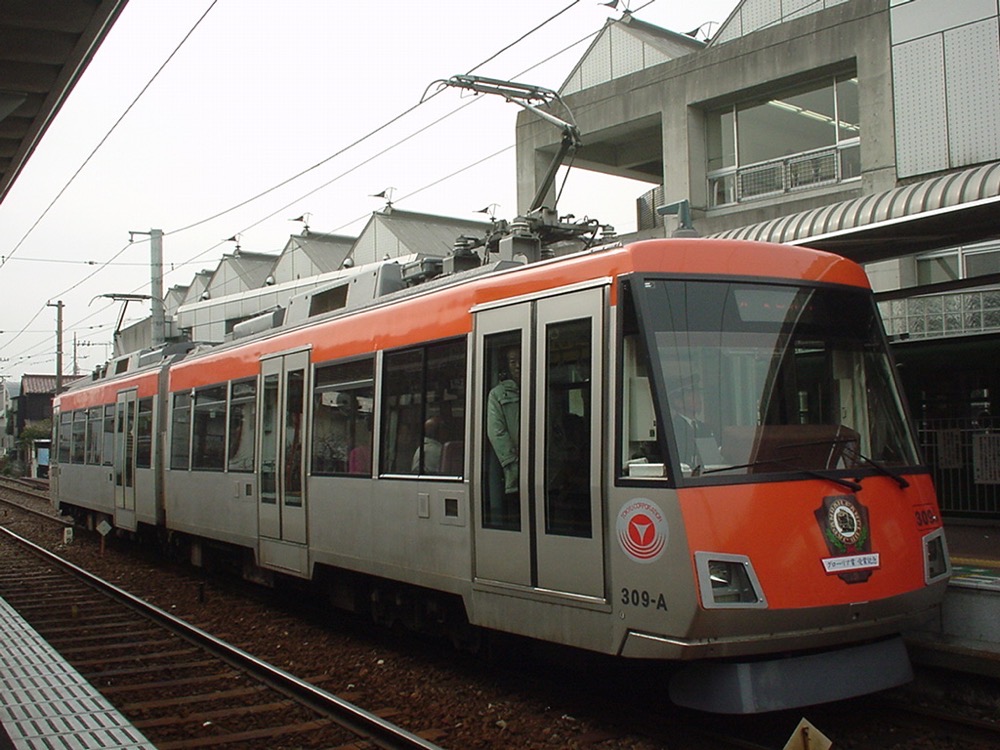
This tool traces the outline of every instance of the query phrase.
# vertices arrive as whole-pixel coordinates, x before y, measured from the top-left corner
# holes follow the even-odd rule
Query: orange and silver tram
[[[866,275],[855,263],[821,251],[755,243],[672,238],[647,241],[526,264],[485,265],[332,310],[287,317],[282,326],[214,347],[197,348],[78,385],[57,398],[55,497],[60,506],[128,532],[151,527],[187,546],[195,559],[229,549],[257,579],[309,578],[336,605],[368,608],[378,620],[462,631],[498,630],[622,657],[681,661],[669,693],[679,703],[713,711],[754,712],[843,698],[899,684],[911,676],[900,631],[932,613],[941,601],[950,569],[935,493],[922,465]]]

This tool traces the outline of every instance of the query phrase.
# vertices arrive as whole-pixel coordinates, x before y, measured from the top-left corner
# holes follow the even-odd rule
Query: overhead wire
[[[183,46],[219,0],[211,0],[210,5],[202,14],[139,92],[84,160],[21,238],[11,251],[0,259],[0,269],[16,254],[28,237],[41,222],[117,128]]]
[[[170,231],[163,234],[177,234],[208,222],[240,208],[304,176],[374,136],[405,117],[441,91],[439,90],[418,102],[365,135],[320,161],[264,191],[212,216]],[[218,0],[212,0],[211,4],[160,67],[154,75],[76,172],[67,184],[54,199],[6,259],[8,260],[40,222],[77,176],[158,76],[216,4]],[[309,192],[247,227],[252,228],[306,197],[328,186],[345,175],[363,166],[470,105],[470,101],[428,125],[409,135],[335,178]],[[476,65],[469,69],[469,74],[495,59],[578,4],[581,0],[574,0],[566,6]],[[400,200],[410,197],[495,157],[514,147],[510,145],[429,184],[402,196]],[[58,298],[77,288],[116,260],[127,248],[127,244],[108,260],[100,264],[94,271],[54,297]],[[527,68],[526,72],[555,58],[600,32],[596,31]],[[171,264],[173,270],[178,266],[187,265],[224,243],[220,242],[186,261]],[[17,335],[5,344],[9,347],[43,311],[43,306]],[[110,304],[80,320],[66,330],[74,330],[75,326],[110,308]],[[343,227],[348,226],[359,219],[354,219]],[[656,0],[650,0],[643,7]],[[87,262],[89,266],[97,262]]]

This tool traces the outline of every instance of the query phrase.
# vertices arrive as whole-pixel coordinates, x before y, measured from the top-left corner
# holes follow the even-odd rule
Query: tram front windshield
[[[636,424],[626,425],[623,465],[631,476],[656,476],[641,464],[661,462],[663,450],[673,458],[663,464],[684,476],[732,480],[734,475],[908,467],[918,464],[916,448],[896,384],[876,308],[869,292],[839,287],[815,287],[719,281],[645,280],[634,290],[645,331],[644,346],[626,336],[626,386],[636,392],[626,395],[626,421],[654,425],[645,436]],[[653,441],[632,440],[657,433],[655,415],[641,415],[642,404],[652,404],[653,392],[658,392],[659,415],[670,427]]]

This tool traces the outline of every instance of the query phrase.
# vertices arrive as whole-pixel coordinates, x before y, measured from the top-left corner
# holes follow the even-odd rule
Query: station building
[[[627,13],[605,25],[559,91],[585,141],[573,158],[573,166],[648,182],[651,190],[637,201],[638,233],[626,239],[661,236],[674,232],[678,219],[660,214],[684,205],[700,235],[794,243],[834,251],[863,263],[875,288],[927,460],[932,464],[943,507],[952,516],[996,518],[1000,512],[1000,226],[1000,40],[997,0],[743,0],[708,42],[652,26]],[[560,143],[560,131],[536,115],[524,111],[517,121],[518,199],[521,211],[527,207]]]

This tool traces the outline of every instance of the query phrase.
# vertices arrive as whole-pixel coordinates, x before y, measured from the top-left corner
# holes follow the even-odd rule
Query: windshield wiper
[[[852,456],[866,463],[874,468],[877,472],[894,480],[902,490],[909,487],[909,482],[900,474],[890,469],[882,463],[863,454],[855,448],[846,447],[844,452],[849,452]]]
[[[773,465],[784,466],[813,477],[826,480],[840,485],[855,492],[864,489],[860,483],[844,478],[833,476],[797,465],[793,462],[794,456],[789,459],[762,459],[750,463],[702,470],[701,475],[737,469],[746,469],[760,466]]]

